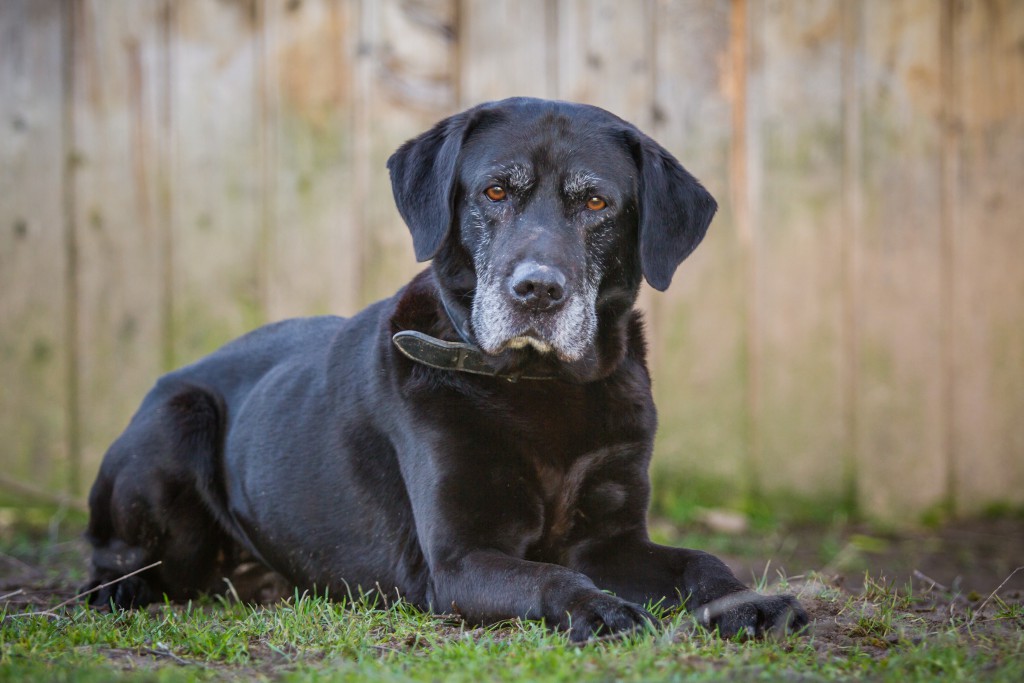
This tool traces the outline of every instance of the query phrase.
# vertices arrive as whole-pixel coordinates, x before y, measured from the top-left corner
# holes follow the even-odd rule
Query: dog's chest
[[[543,528],[539,540],[534,547],[534,552],[548,561],[558,561],[576,540],[588,537],[592,528],[599,526],[606,531],[610,520],[623,510],[631,496],[636,485],[629,476],[629,459],[637,456],[639,446],[631,444],[601,448],[582,455],[566,464],[538,459],[534,464],[539,496],[543,512]]]

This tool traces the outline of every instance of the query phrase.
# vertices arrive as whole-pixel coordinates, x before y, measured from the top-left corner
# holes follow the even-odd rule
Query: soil
[[[900,589],[910,586],[920,589],[932,588],[959,595],[989,594],[1002,584],[1000,593],[1024,593],[1024,518],[1004,519],[957,521],[932,530],[883,533],[866,527],[851,526],[838,532],[815,527],[798,528],[775,532],[768,537],[760,539],[760,548],[754,558],[749,550],[731,559],[727,550],[726,558],[741,577],[759,576],[764,573],[765,558],[771,558],[769,577],[775,579],[775,568],[785,568],[791,576],[814,572],[855,593],[862,589],[866,575]]]

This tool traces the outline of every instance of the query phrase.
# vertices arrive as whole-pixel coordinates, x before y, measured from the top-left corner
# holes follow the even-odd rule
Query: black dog
[[[719,559],[698,551],[657,546],[647,538],[648,472],[656,421],[639,314],[632,309],[642,280],[664,291],[681,261],[699,244],[717,207],[711,196],[667,151],[625,121],[593,106],[513,98],[479,106],[450,118],[402,146],[388,162],[397,205],[412,234],[416,257],[434,263],[394,296],[347,319],[332,317],[292,320],[266,326],[159,380],[119,439],[110,447],[90,496],[94,587],[160,560],[159,566],[93,593],[94,601],[130,608],[167,596],[178,600],[211,589],[245,552],[297,585],[344,595],[359,590],[401,595],[413,604],[484,623],[514,617],[541,619],[582,641],[597,633],[630,631],[649,622],[645,601],[685,602],[702,623],[726,635],[798,629],[808,620],[795,598],[761,596],[746,589]]]

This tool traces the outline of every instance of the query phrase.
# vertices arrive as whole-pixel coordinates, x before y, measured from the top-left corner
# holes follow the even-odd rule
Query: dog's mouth
[[[498,353],[508,350],[520,350],[529,347],[534,349],[542,354],[548,354],[553,352],[554,348],[551,344],[532,335],[520,335],[510,339],[499,347]]]
[[[497,340],[493,338],[486,343],[479,344],[482,351],[493,358],[505,357],[508,359],[530,357],[551,362],[572,362],[578,360],[580,354],[574,352],[574,347],[567,348],[559,342],[559,337],[546,335],[531,328],[524,331],[518,331],[501,340]]]

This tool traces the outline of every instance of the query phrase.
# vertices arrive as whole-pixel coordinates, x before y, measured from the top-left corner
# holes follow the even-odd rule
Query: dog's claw
[[[732,638],[744,633],[747,637],[762,638],[767,636],[778,637],[799,632],[809,624],[808,614],[792,595],[766,596],[750,591],[745,591],[730,594],[700,606],[696,613],[698,623],[706,629],[717,632],[724,638]]]
[[[593,637],[597,637],[630,633],[651,628],[654,624],[654,617],[641,607],[611,595],[600,593],[589,597],[573,606],[569,614],[569,637],[573,643],[582,643]]]

